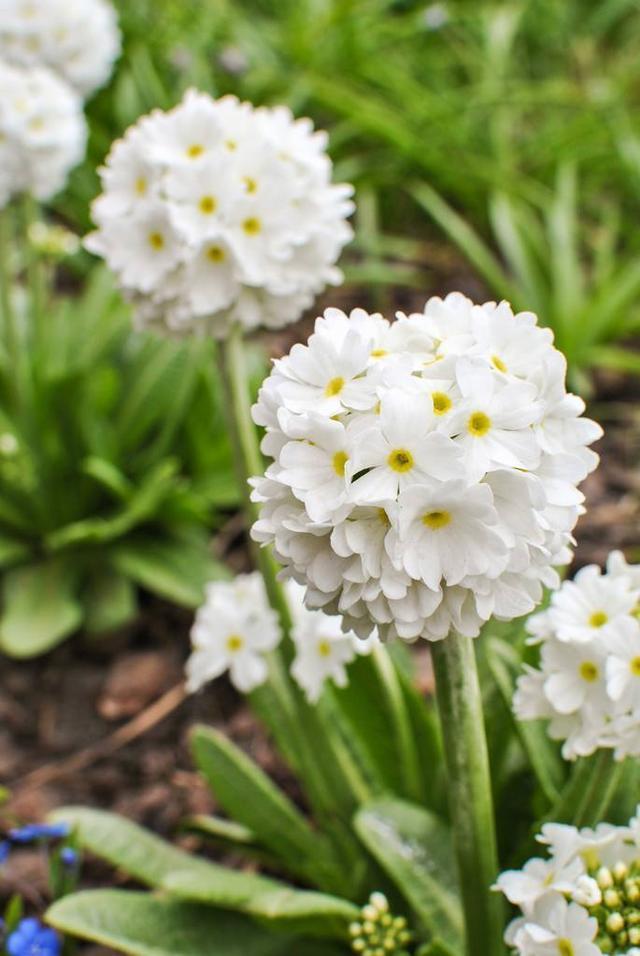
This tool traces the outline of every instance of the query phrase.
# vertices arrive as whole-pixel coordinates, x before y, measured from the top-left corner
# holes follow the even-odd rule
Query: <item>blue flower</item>
[[[36,918],[26,918],[21,920],[17,927],[9,936],[6,943],[7,953],[11,956],[60,956],[61,950],[61,941],[53,930],[44,926]]]
[[[57,824],[29,824],[20,828],[12,829],[9,833],[9,839],[15,843],[27,844],[39,839],[59,839],[68,836],[71,828],[65,823],[59,823]]]
[[[9,856],[11,850],[11,846],[10,841],[7,840],[0,842],[0,865],[6,862]]]
[[[78,854],[76,850],[68,846],[62,848],[60,855],[60,859],[64,866],[71,867],[75,865],[78,859]]]

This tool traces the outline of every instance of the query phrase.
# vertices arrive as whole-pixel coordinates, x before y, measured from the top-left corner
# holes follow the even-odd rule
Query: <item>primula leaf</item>
[[[313,831],[303,816],[262,770],[222,734],[200,725],[194,729],[191,742],[193,756],[196,764],[207,780],[218,802],[229,815],[253,831],[260,843],[270,850],[285,863],[286,869],[293,873],[326,886],[328,873],[331,868],[330,847],[320,835]]]
[[[137,612],[136,588],[128,578],[107,566],[101,566],[92,573],[83,590],[82,596],[85,610],[85,627],[89,633],[100,634],[118,629],[133,619]]]
[[[205,584],[212,579],[222,577],[225,572],[209,555],[206,545],[203,541],[186,540],[160,541],[156,539],[139,537],[130,539],[113,548],[113,563],[117,569],[148,590],[184,606],[196,608],[203,602]]]
[[[26,658],[45,652],[78,628],[82,620],[82,606],[77,596],[78,576],[77,568],[65,561],[50,561],[17,568],[6,573],[2,583],[2,612],[0,616],[0,649],[11,656]]]
[[[133,956],[201,956],[208,953],[224,956],[288,956],[294,949],[308,956],[337,956],[340,950],[324,943],[319,945],[310,940],[298,939],[266,932],[264,928],[248,918],[232,913],[175,900],[156,898],[149,894],[119,890],[90,890],[62,898],[49,909],[46,918],[48,923],[62,932],[83,938]]]
[[[355,817],[355,827],[362,841],[395,884],[413,910],[418,921],[429,933],[456,947],[460,945],[463,929],[462,913],[457,897],[455,866],[450,832],[441,820],[423,808],[402,801],[387,799],[374,802],[364,807]]]

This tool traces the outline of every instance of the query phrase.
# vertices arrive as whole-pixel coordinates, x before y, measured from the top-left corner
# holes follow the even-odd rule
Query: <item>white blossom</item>
[[[120,37],[115,9],[108,0],[0,0],[0,58],[24,67],[47,66],[85,97],[107,82],[111,74],[114,62],[120,51]]]
[[[605,575],[595,565],[584,568],[552,594],[549,608],[529,619],[527,626],[534,643],[541,644],[539,669],[527,667],[519,679],[514,701],[515,714],[522,720],[549,719],[549,736],[563,741],[563,755],[568,759],[589,755],[599,748],[613,748],[618,759],[640,755],[640,623],[636,615],[640,600],[640,578],[637,567],[627,565],[619,551],[609,556]]]
[[[551,331],[538,328],[531,312],[514,315],[507,303],[476,306],[459,293],[428,300],[423,313],[399,315],[394,323],[356,308],[350,315],[328,308],[306,345],[295,345],[288,356],[275,362],[254,409],[254,420],[266,429],[262,450],[272,460],[264,477],[254,479],[254,499],[262,508],[252,533],[257,541],[272,544],[287,576],[306,587],[306,605],[343,616],[343,629],[365,636],[377,628],[383,638],[442,640],[452,630],[474,637],[491,615],[505,620],[530,612],[541,599],[542,586],[558,586],[555,566],[570,561],[571,532],[582,509],[582,496],[576,486],[597,464],[597,456],[586,447],[602,434],[597,425],[581,417],[585,404],[565,392],[565,361],[552,345]]]
[[[286,107],[255,108],[230,96],[217,100],[191,89],[177,107],[167,113],[157,110],[139,120],[112,148],[101,173],[103,191],[92,206],[97,230],[86,239],[87,248],[106,259],[128,299],[134,303],[138,324],[158,327],[175,334],[199,333],[224,337],[231,325],[280,327],[296,320],[326,285],[341,283],[342,275],[335,262],[353,233],[347,219],[353,210],[351,187],[331,183],[332,165],[326,152],[327,135],[313,129],[310,119],[295,119]]]
[[[0,208],[13,197],[22,193],[29,193],[39,200],[47,200],[62,189],[72,168],[83,159],[86,143],[86,126],[79,97],[61,80],[46,68],[23,68],[10,65],[0,60]]]

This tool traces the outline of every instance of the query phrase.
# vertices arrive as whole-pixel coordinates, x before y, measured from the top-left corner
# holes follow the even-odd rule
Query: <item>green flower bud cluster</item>
[[[603,954],[625,954],[628,948],[636,946],[640,947],[640,860],[629,865],[623,862],[618,863],[612,867],[601,867],[591,874],[599,886],[602,896],[601,902],[588,908],[591,915],[595,917],[599,924],[599,932],[596,942]]]
[[[351,938],[351,950],[360,956],[408,956],[406,948],[411,941],[411,935],[407,927],[407,921],[403,916],[395,917],[390,913],[388,901],[382,893],[377,892],[372,894],[368,903],[361,909],[361,920],[352,924],[349,929]]]

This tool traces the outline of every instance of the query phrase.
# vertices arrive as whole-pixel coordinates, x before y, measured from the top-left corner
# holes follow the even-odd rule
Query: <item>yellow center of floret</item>
[[[199,204],[199,210],[204,215],[210,215],[214,213],[217,207],[217,200],[212,195],[206,195],[201,198]]]
[[[244,638],[240,635],[236,634],[232,634],[227,638],[226,645],[228,651],[235,653],[239,651],[243,648],[245,643]]]
[[[637,656],[631,660],[630,665],[630,669],[632,674],[637,677],[640,677],[640,656]]]
[[[155,231],[149,234],[148,239],[150,246],[156,251],[160,251],[164,248],[165,244],[165,240],[163,234],[159,232]]]
[[[422,521],[425,526],[432,530],[439,530],[449,525],[452,519],[451,513],[447,511],[433,511],[423,514]]]
[[[475,437],[484,437],[489,431],[491,427],[491,420],[483,411],[477,411],[472,414],[468,421],[468,432]]]
[[[558,941],[557,950],[558,948],[558,956],[575,956],[575,951],[574,947],[572,943],[569,939],[563,938]]]
[[[222,247],[214,245],[208,248],[206,254],[208,259],[213,263],[218,264],[222,262],[226,259],[226,255],[225,251]]]
[[[191,159],[195,159],[201,156],[204,152],[204,146],[200,144],[192,144],[187,148],[186,153],[187,157]]]
[[[433,411],[437,415],[444,415],[452,408],[452,402],[449,396],[445,392],[432,392]]]
[[[134,188],[137,195],[142,196],[146,194],[148,185],[147,181],[144,177],[140,177],[135,180]]]
[[[579,672],[582,679],[589,683],[593,683],[597,681],[599,677],[599,668],[594,662],[588,661],[584,661],[580,666]]]
[[[251,177],[247,176],[243,178],[246,189],[246,193],[252,194],[256,192],[258,188],[258,184],[256,180]]]
[[[245,233],[250,236],[258,235],[262,230],[262,224],[259,218],[253,217],[249,217],[243,221],[242,226]]]
[[[608,615],[603,611],[599,610],[592,613],[589,618],[589,626],[593,628],[599,628],[605,625],[608,621]]]
[[[380,348],[372,350],[370,354],[372,358],[378,358],[386,356],[389,353],[384,349]]]
[[[325,388],[324,393],[326,397],[334,397],[340,394],[344,388],[345,382],[344,378],[340,377],[335,377],[328,382]]]
[[[326,658],[330,657],[331,653],[331,642],[327,639],[323,639],[318,642],[317,648],[319,656]]]
[[[378,508],[377,511],[378,517],[381,523],[387,528],[391,528],[391,523],[388,514],[384,508]]]
[[[411,470],[414,466],[414,460],[413,456],[409,450],[402,448],[392,450],[388,458],[388,464],[391,469],[399,473],[405,473]]]
[[[504,373],[508,371],[507,367],[503,360],[497,355],[493,355],[491,358],[492,363],[496,369]]]
[[[237,143],[235,140],[229,139],[227,141],[226,139],[225,144],[224,144],[229,151],[235,151],[237,148]]]
[[[347,454],[343,451],[339,451],[334,454],[332,462],[334,470],[339,477],[344,477],[346,465],[348,458]]]

